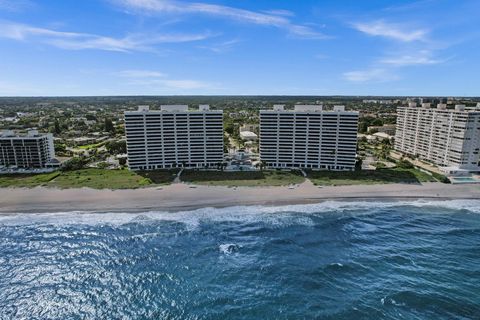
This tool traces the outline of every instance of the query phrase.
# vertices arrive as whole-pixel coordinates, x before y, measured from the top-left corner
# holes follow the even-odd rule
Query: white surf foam
[[[240,246],[239,246],[235,244],[227,243],[229,244],[223,244],[219,245],[219,249],[221,253],[229,255],[237,252],[240,250]]]
[[[0,224],[96,224],[107,224],[118,225],[130,223],[152,223],[152,221],[167,221],[184,223],[188,229],[195,229],[203,222],[224,222],[228,221],[250,223],[261,222],[275,226],[298,225],[313,226],[312,214],[319,218],[321,213],[342,213],[355,212],[355,214],[369,214],[389,208],[401,207],[428,208],[440,208],[452,210],[464,210],[471,213],[480,213],[480,200],[450,200],[436,201],[417,200],[413,201],[356,201],[352,202],[338,201],[327,201],[316,204],[278,206],[239,206],[223,208],[214,208],[208,207],[190,211],[171,212],[151,211],[138,213],[116,212],[97,212],[81,211],[46,213],[37,213],[0,215]]]

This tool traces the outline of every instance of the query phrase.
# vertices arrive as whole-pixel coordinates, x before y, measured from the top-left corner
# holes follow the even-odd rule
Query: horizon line
[[[321,95],[299,94],[287,94],[283,95],[273,94],[230,94],[226,95],[216,94],[201,95],[195,94],[190,95],[188,94],[173,94],[171,95],[43,95],[7,96],[0,96],[0,99],[13,98],[82,98],[105,97],[119,97],[117,98],[126,97],[378,97],[401,98],[424,98],[422,97],[431,98],[475,98],[480,99],[480,95],[476,96],[447,95],[355,95],[341,94]]]

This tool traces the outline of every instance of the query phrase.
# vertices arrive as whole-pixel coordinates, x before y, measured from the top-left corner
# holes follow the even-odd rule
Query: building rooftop
[[[253,133],[255,132],[247,131],[244,131],[240,132],[240,137],[243,139],[255,139],[257,138],[257,134]]]
[[[132,113],[138,113],[159,112],[194,112],[215,111],[222,112],[222,110],[210,110],[210,106],[205,104],[203,105],[199,105],[198,109],[190,110],[189,109],[188,105],[161,105],[159,110],[154,110],[150,109],[150,107],[146,105],[142,105],[138,106],[138,110],[136,111],[128,111],[124,112],[127,114]]]
[[[359,113],[358,111],[347,111],[345,110],[345,106],[341,105],[337,105],[333,106],[333,110],[324,110],[323,105],[305,105],[297,104],[299,105],[295,105],[293,110],[286,110],[283,105],[275,105],[273,106],[273,110],[260,110],[262,111],[266,111],[277,112],[281,111],[288,112],[322,112],[326,112],[331,113],[338,112]]]
[[[0,138],[31,138],[42,137],[49,134],[46,134],[40,133],[36,130],[29,130],[26,134],[18,135],[20,134],[15,134],[15,132],[11,130],[5,130],[0,134]]]
[[[376,132],[378,133],[374,133],[373,136],[385,139],[389,139],[393,138],[393,136],[383,132]]]
[[[160,109],[161,111],[170,112],[184,112],[188,111],[188,105],[161,105]]]
[[[15,136],[15,133],[13,131],[9,130],[5,130],[1,133],[0,137],[11,137]]]
[[[323,105],[295,105],[294,110],[294,111],[299,112],[314,112],[323,111]]]
[[[391,128],[395,129],[396,128],[396,124],[383,124],[385,125],[377,126],[368,126],[369,129],[386,128]]]
[[[437,105],[436,107],[432,107],[430,103],[421,103],[423,104],[419,105],[416,103],[409,103],[407,108],[429,109],[436,110],[440,110],[450,112],[480,112],[480,103],[478,103],[476,107],[466,107],[466,105],[460,104],[454,105],[456,106],[452,109],[447,109],[447,105],[442,103],[438,104]]]

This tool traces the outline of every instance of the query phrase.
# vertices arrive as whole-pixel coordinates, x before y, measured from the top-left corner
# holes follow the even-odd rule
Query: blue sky
[[[210,0],[189,1],[179,0],[0,0],[0,96],[111,95],[180,95],[184,94],[251,95],[409,95],[480,96],[480,0],[363,1],[355,0],[255,0],[218,1]]]

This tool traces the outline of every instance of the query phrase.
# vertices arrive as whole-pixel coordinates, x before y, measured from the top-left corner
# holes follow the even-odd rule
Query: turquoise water
[[[360,202],[349,203],[331,202],[315,205],[279,207],[236,207],[220,209],[207,208],[190,212],[168,213],[156,212],[134,213],[68,213],[21,215],[0,218],[0,319],[480,319],[480,201],[445,201],[441,202],[402,202],[398,203]]]
[[[457,182],[461,183],[470,182],[480,182],[480,180],[475,179],[472,177],[454,177],[456,178],[452,178],[454,183]]]

